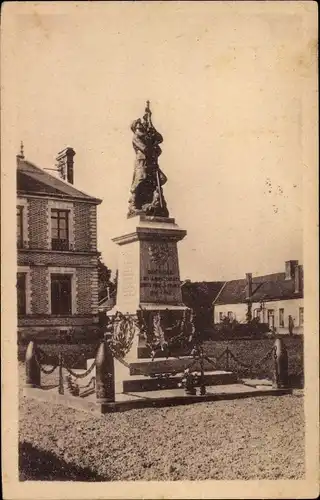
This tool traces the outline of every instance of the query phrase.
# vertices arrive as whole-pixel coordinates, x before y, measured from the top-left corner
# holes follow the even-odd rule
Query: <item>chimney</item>
[[[294,292],[298,294],[303,292],[303,267],[302,265],[298,265],[295,269],[294,286],[295,284]]]
[[[252,296],[252,273],[246,273],[246,298],[247,300],[251,298]]]
[[[61,178],[66,181],[73,185],[74,180],[74,176],[73,167],[74,163],[73,158],[76,153],[72,148],[69,147],[58,153],[58,155],[56,159],[57,163],[57,167]]]
[[[20,146],[20,151],[18,155],[17,153],[17,158],[23,160],[25,159],[24,152],[24,145],[22,140]]]
[[[298,260],[291,260],[285,262],[285,278],[286,280],[290,280],[295,278],[295,270],[298,265]]]

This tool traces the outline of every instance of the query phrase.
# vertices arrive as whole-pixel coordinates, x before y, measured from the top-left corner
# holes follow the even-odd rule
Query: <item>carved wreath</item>
[[[152,261],[158,264],[162,264],[166,262],[168,260],[169,250],[169,245],[165,243],[165,244],[162,245],[154,244],[149,245],[148,249],[149,255]]]

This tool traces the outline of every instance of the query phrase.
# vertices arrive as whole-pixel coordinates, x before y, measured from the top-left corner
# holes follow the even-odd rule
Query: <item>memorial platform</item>
[[[275,389],[270,385],[250,385],[239,382],[234,384],[207,386],[205,395],[186,395],[184,389],[171,389],[140,392],[116,393],[115,402],[101,404],[97,403],[94,390],[89,395],[76,397],[68,394],[60,395],[58,392],[57,387],[48,389],[42,388],[24,388],[24,396],[56,404],[98,415],[114,412],[118,412],[147,407],[161,407],[227,400],[261,396],[278,396],[292,393],[292,389]]]

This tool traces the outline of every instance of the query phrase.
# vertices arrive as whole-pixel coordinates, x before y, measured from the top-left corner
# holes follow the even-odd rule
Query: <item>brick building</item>
[[[281,334],[295,333],[298,334],[303,334],[304,313],[303,296],[303,266],[296,260],[290,260],[285,263],[285,271],[268,275],[253,277],[249,272],[244,279],[233,280],[225,283],[216,297],[214,301],[214,315],[215,323],[221,323],[226,316],[231,320],[234,319],[241,323],[245,323],[248,309],[248,301],[252,304],[252,318],[259,318],[260,323],[265,323],[269,325],[270,330],[275,330]]]
[[[17,281],[18,331],[19,337],[31,335],[64,335],[78,333],[89,333],[98,325],[98,296],[97,207],[102,201],[77,190],[73,185],[73,158],[75,153],[71,147],[58,154],[57,165],[62,179],[56,177],[26,160],[22,152],[17,157],[17,238],[18,258]]]

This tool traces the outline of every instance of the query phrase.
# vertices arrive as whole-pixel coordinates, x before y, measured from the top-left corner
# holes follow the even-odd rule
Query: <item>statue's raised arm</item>
[[[168,180],[160,169],[158,163],[158,158],[162,152],[159,144],[163,142],[163,137],[154,127],[151,118],[151,112],[148,100],[143,118],[135,120],[131,125],[131,129],[134,135],[132,142],[136,157],[135,161],[133,179],[131,187],[131,197],[129,201],[129,209],[128,216],[132,216],[143,213],[150,215],[168,218],[169,214],[163,194],[162,186]]]

